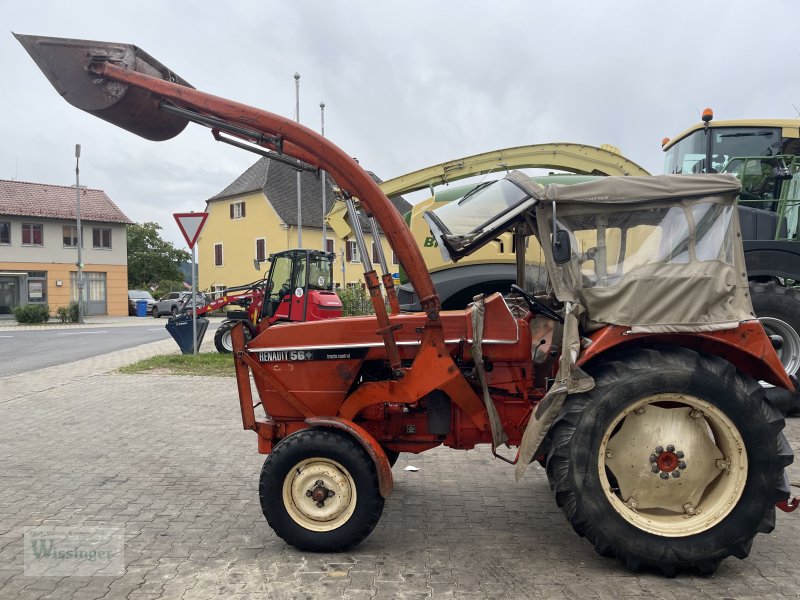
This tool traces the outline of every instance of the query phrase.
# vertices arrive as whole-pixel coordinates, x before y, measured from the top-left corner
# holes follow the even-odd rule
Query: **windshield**
[[[507,178],[489,183],[467,195],[458,201],[446,204],[433,211],[427,211],[424,215],[441,246],[444,245],[452,258],[458,258],[466,255],[480,247],[493,237],[504,231],[503,226],[529,204],[531,199],[530,194]]]
[[[309,290],[332,290],[332,260],[328,256],[312,254],[309,265],[309,271],[308,286]]]
[[[695,131],[671,147],[666,153],[664,170],[665,174],[686,174],[712,172],[721,172],[730,159],[736,157],[774,156],[782,153],[782,140],[780,128],[760,127],[714,127]],[[706,166],[706,151],[707,137],[710,133],[712,144],[711,150],[712,162],[710,171]]]
[[[142,291],[128,291],[129,298],[138,299],[148,299],[152,298],[149,292]]]

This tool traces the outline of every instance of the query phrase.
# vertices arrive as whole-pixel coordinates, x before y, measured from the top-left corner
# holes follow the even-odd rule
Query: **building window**
[[[46,277],[47,273],[44,271],[38,271],[34,272],[28,272],[27,281],[27,298],[29,303],[45,304],[47,300],[47,286]]]
[[[111,228],[92,228],[93,236],[93,248],[98,249],[111,249]]]
[[[43,246],[43,224],[32,224],[22,223],[22,244],[32,246]]]
[[[214,266],[223,266],[223,243],[214,244]]]
[[[230,204],[230,219],[240,219],[246,217],[245,202],[239,202]]]
[[[7,245],[11,243],[11,222],[0,222],[0,244]]]
[[[266,262],[266,242],[265,238],[256,238],[256,260],[259,262]]]
[[[78,242],[77,230],[77,226],[71,225],[73,226],[65,225],[62,229],[63,247],[68,248],[77,248]]]
[[[326,252],[331,253],[335,253],[334,239],[327,238],[326,241]]]
[[[346,257],[347,261],[351,262],[356,263],[360,261],[358,249],[356,241],[348,241],[346,248]]]
[[[227,286],[220,284],[216,284],[211,286],[212,294],[212,298],[217,299],[223,296]]]
[[[379,264],[380,262],[379,254],[378,249],[377,243],[374,240],[372,243],[372,262],[375,264]]]
[[[399,265],[396,253],[392,249],[392,255],[391,260],[393,265]]]

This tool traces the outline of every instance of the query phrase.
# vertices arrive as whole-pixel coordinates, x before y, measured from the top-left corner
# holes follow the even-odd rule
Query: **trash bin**
[[[183,354],[190,354],[193,352],[192,327],[192,321],[191,316],[178,316],[180,317],[171,318],[165,327],[178,344]],[[197,317],[197,348],[199,349],[203,338],[209,323],[208,319],[204,317]]]
[[[147,299],[141,299],[136,301],[136,317],[147,317]]]

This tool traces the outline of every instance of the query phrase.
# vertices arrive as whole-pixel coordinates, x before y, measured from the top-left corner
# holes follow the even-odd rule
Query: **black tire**
[[[568,398],[548,435],[547,474],[556,499],[575,531],[588,539],[602,556],[620,558],[631,571],[644,567],[657,569],[671,577],[682,569],[694,569],[710,575],[726,556],[747,557],[755,534],[771,532],[775,523],[775,503],[788,498],[789,490],[784,468],[792,462],[793,454],[782,432],[784,425],[782,414],[765,399],[764,392],[758,383],[721,358],[699,354],[684,348],[643,349],[620,355],[591,369],[597,386],[589,392]],[[714,490],[734,490],[721,495],[723,502],[733,498],[733,504],[711,506],[705,520],[696,521],[695,530],[665,536],[649,530],[637,514],[650,517],[646,510],[637,511],[622,495],[620,482],[608,466],[612,461],[611,440],[622,431],[635,406],[676,409],[682,402],[642,404],[644,400],[663,393],[679,394],[681,399],[699,399],[711,408],[699,413],[706,426],[721,414],[735,429],[734,437],[745,449],[746,469],[718,475],[701,491],[705,494],[696,505],[699,510],[709,498],[720,498]],[[636,492],[640,498],[655,486],[664,499],[663,485],[688,484],[685,488],[674,487],[670,501],[680,503],[694,474],[686,469],[683,480],[672,474],[666,483],[649,481],[649,471],[663,465],[652,461],[655,454],[638,458],[638,451],[615,463],[626,476],[647,472]],[[680,468],[702,470],[706,455],[696,451],[696,461],[688,455]],[[658,431],[661,436],[676,435],[676,446],[682,443],[676,432],[666,426]],[[740,478],[744,484],[734,488],[725,477]],[[683,513],[674,513],[669,517],[680,523]],[[663,473],[653,471],[653,477],[660,478]]]
[[[161,315],[160,314],[158,310],[157,306],[153,306],[151,313],[154,318],[160,318]]]
[[[261,473],[259,491],[262,510],[269,524],[278,536],[286,542],[302,551],[323,552],[337,552],[347,550],[357,545],[369,535],[379,521],[384,505],[384,498],[380,495],[376,470],[372,460],[360,444],[346,433],[326,428],[313,428],[296,432],[280,442],[266,459]],[[303,516],[303,510],[315,511],[314,496],[308,497],[309,492],[315,494],[329,486],[333,489],[344,489],[324,473],[324,465],[355,491],[355,506],[345,501],[346,510],[334,522],[317,521]],[[296,496],[304,503],[307,499],[310,504],[303,506],[292,504],[287,508],[284,489],[287,485],[289,490],[305,481],[301,478],[307,474],[313,480],[317,477],[326,477],[315,481],[305,493],[288,493],[289,497]],[[306,523],[318,523],[322,527],[334,527],[328,530],[314,531],[296,519],[306,519]],[[329,498],[338,499],[336,492]],[[339,498],[346,498],[347,494],[339,494]],[[322,487],[315,485],[324,480]]]
[[[400,452],[399,452],[383,447],[383,449],[387,457],[389,463],[391,467],[395,467],[394,466],[399,458]]]
[[[786,325],[795,332],[792,340],[784,339],[784,348],[778,352],[785,367],[789,357],[782,356],[782,351],[791,352],[797,352],[797,342],[791,342],[800,338],[800,288],[788,288],[775,281],[768,282],[750,282],[750,289],[751,297],[755,313],[758,318],[765,318],[764,326],[768,334],[786,334]],[[800,361],[794,360],[790,375],[797,375],[800,368]],[[768,319],[775,319],[779,321],[773,324]]]
[[[227,354],[232,352],[232,342],[230,333],[234,326],[239,321],[225,320],[220,325],[215,332],[214,341],[216,349],[220,353]],[[246,344],[254,337],[254,332],[249,322],[245,322],[243,331]]]

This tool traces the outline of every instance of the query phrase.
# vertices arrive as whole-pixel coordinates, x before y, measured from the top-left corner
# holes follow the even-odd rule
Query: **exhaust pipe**
[[[75,39],[15,34],[16,37],[61,96],[73,106],[149,140],[162,141],[175,137],[187,126],[188,119],[159,110],[160,99],[147,91],[99,76],[92,68],[96,63],[109,62],[120,67],[172,82],[190,88],[194,87],[141,49],[134,45]]]

